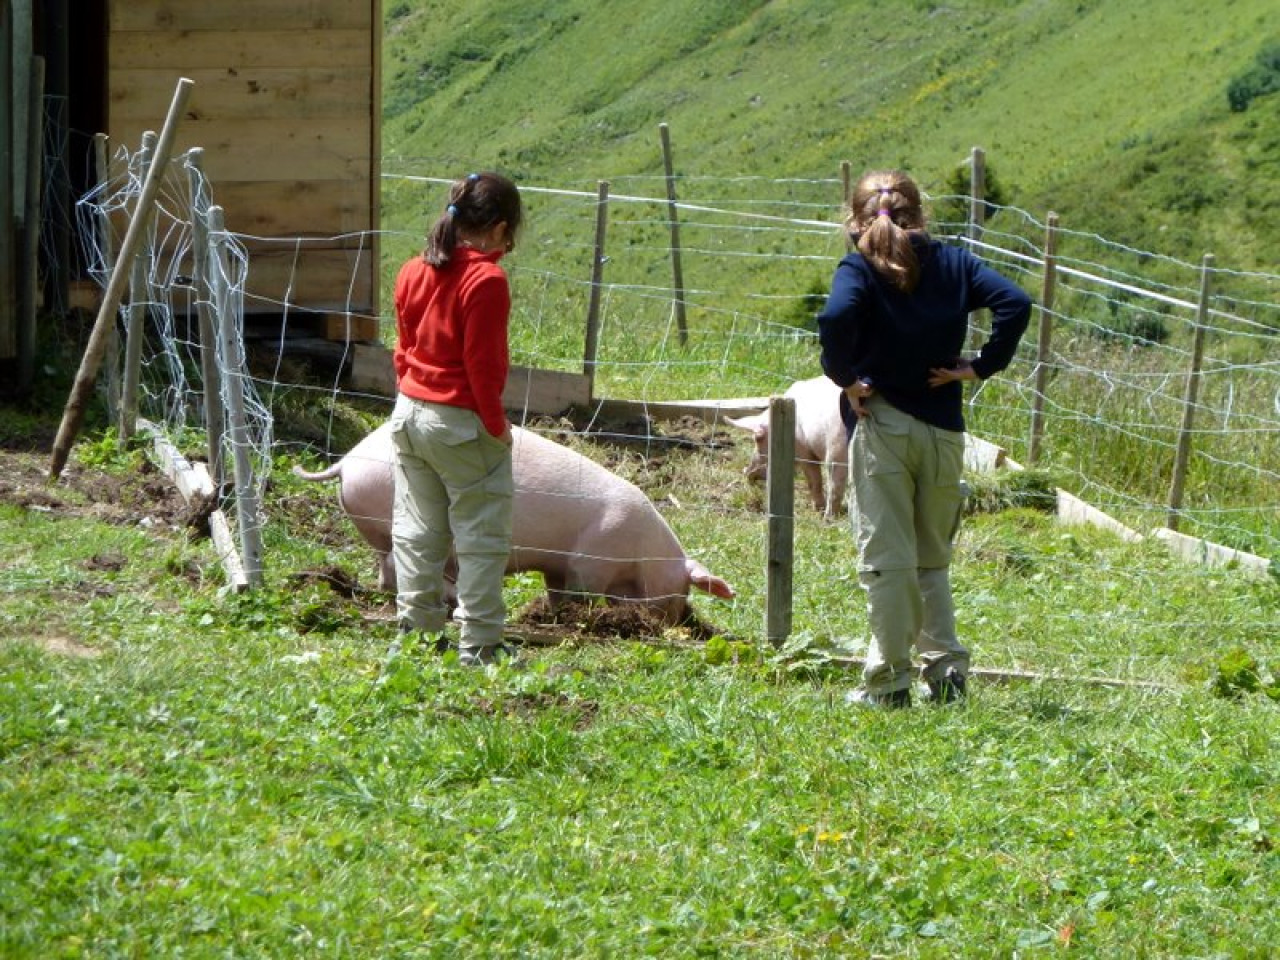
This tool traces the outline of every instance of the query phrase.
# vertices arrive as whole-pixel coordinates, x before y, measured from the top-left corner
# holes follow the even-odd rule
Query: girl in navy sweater
[[[862,685],[850,699],[866,706],[907,707],[911,701],[913,646],[919,651],[922,675],[936,703],[964,698],[970,655],[957,638],[948,569],[963,504],[961,477],[964,450],[963,381],[985,379],[1008,367],[1030,318],[1031,300],[1024,291],[964,249],[945,245],[928,236],[919,190],[910,177],[898,170],[864,174],[853,192],[846,224],[857,249],[839,261],[825,308],[818,317],[823,370],[842,389],[841,410],[851,435],[850,473],[860,581],[867,594],[870,638]],[[974,358],[962,357],[970,312],[984,308],[991,310],[991,335]]]

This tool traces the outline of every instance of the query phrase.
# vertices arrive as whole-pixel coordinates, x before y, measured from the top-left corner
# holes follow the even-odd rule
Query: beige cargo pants
[[[390,421],[396,455],[392,529],[393,555],[397,573],[397,614],[402,628],[437,634],[443,631],[448,614],[444,577],[451,545],[457,557],[457,605],[453,617],[459,624],[459,645],[463,650],[491,646],[502,641],[506,612],[503,597],[503,581],[511,543],[513,481],[511,448],[487,432],[475,412],[462,408],[422,402],[400,395]]]
[[[870,413],[858,421],[850,446],[851,517],[858,548],[858,576],[866,593],[870,635],[862,683],[869,693],[879,695],[910,687],[912,680],[912,648],[919,649],[922,678],[939,681],[951,666],[963,674],[968,672],[969,652],[958,640],[948,569],[963,506],[962,473],[965,435],[929,426],[874,395],[863,401]]]

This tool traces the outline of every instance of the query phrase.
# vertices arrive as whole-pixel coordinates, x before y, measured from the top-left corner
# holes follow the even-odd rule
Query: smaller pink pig
[[[840,388],[825,375],[793,383],[782,395],[795,401],[795,459],[804,476],[814,508],[830,519],[845,512],[848,475],[847,449],[848,435],[839,410]],[[753,432],[757,451],[744,471],[750,481],[764,483],[767,474],[769,438],[769,410],[754,415],[727,419],[730,424]],[[824,490],[823,469],[828,473]]]
[[[642,490],[589,458],[536,433],[516,427],[512,429],[514,486],[512,547],[506,573],[533,571],[541,572],[553,607],[575,596],[603,597],[611,603],[637,602],[658,614],[667,624],[679,624],[689,616],[688,594],[691,587],[725,599],[735,596],[730,585],[687,556],[669,525]],[[339,462],[314,474],[295,467],[295,473],[309,480],[341,479],[340,504],[378,557],[380,588],[395,590],[391,529],[394,476],[394,450],[388,425],[383,424],[354,446]]]

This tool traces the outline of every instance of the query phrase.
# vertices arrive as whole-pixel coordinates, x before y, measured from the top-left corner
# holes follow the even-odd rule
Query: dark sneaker
[[[511,664],[518,660],[518,651],[513,647],[501,642],[485,646],[460,648],[459,653],[459,663],[464,667],[485,666],[502,663]]]
[[[847,698],[848,703],[863,707],[877,709],[898,709],[910,707],[912,702],[910,688],[904,688],[874,695],[861,687],[851,693]]]
[[[967,681],[966,676],[954,667],[950,667],[940,679],[926,680],[929,689],[928,702],[936,704],[958,703],[965,700],[967,693]]]

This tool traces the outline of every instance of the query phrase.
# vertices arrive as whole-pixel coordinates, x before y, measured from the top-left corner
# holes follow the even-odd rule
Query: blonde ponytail
[[[920,268],[919,261],[911,241],[912,234],[925,232],[925,222],[918,188],[908,175],[899,171],[876,171],[863,175],[853,193],[845,225],[856,241],[857,249],[879,274],[900,290],[910,293],[918,282]]]

